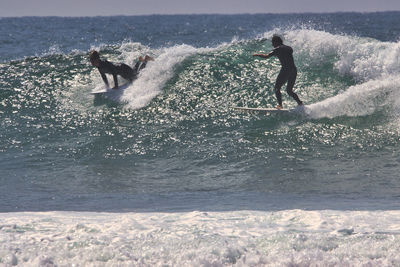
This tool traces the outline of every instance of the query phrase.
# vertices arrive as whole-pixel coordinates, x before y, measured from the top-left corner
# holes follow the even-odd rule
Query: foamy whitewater
[[[68,266],[75,262],[85,266],[109,265],[114,266],[279,266],[352,266],[356,265],[385,266],[397,266],[400,260],[399,251],[400,232],[399,215],[399,211],[367,211],[340,212],[329,210],[315,211],[293,210],[272,212],[252,211],[217,212],[154,213],[125,213],[121,214],[57,212],[2,214],[2,251],[8,251],[2,258],[5,265]]]
[[[0,18],[0,266],[400,266],[400,204],[400,119],[400,12],[379,13],[212,15],[70,18]],[[277,33],[293,48],[298,72],[295,91],[306,105],[296,113],[260,115],[235,112],[232,106],[271,107],[276,105],[273,87],[280,67],[278,59],[265,60],[253,57],[254,53],[271,51],[271,36]],[[121,61],[133,67],[139,56],[148,54],[154,58],[128,88],[95,96],[90,93],[104,87],[100,74],[88,61],[89,51],[97,49],[103,58],[115,63]],[[295,108],[296,104],[282,88],[284,107]]]

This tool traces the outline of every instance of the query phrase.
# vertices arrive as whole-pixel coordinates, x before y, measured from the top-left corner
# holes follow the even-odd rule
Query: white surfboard
[[[231,107],[234,109],[241,112],[257,113],[261,114],[276,113],[288,113],[295,112],[298,110],[296,109],[285,109],[267,108],[259,108],[241,107]]]
[[[95,95],[103,94],[108,92],[110,92],[108,91],[112,89],[104,89],[100,90],[94,90],[90,92],[90,94]]]
[[[127,84],[120,85],[118,89],[107,88],[107,87],[103,85],[99,86],[97,86],[94,90],[89,93],[95,95],[100,95],[108,93],[113,93],[120,92],[120,91],[125,89],[131,85],[131,83],[127,83]]]

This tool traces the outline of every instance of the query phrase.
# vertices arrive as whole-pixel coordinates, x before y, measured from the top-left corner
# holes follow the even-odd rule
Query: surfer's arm
[[[266,54],[253,54],[253,56],[255,56],[267,59],[271,57],[272,55],[273,57],[273,52]]]
[[[114,85],[113,89],[118,89],[118,82],[117,75],[119,74],[118,71],[117,67],[113,64],[112,63],[105,60],[101,62],[101,66],[99,69],[100,73],[101,73],[103,80],[106,84],[108,88],[110,88],[105,73],[111,74],[113,77],[114,81]]]
[[[103,80],[107,87],[108,89],[109,85],[108,80],[105,74],[106,73],[104,73],[100,71],[101,76]]]
[[[113,74],[114,84],[113,90],[114,89],[118,89],[119,87],[118,83],[117,74]]]

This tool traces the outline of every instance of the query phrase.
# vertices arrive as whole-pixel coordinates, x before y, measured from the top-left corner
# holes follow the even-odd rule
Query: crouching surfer
[[[136,64],[133,68],[123,63],[118,64],[114,64],[106,60],[101,60],[98,52],[94,50],[90,53],[89,57],[90,61],[93,66],[97,67],[105,84],[109,89],[109,84],[107,78],[105,74],[112,74],[114,81],[114,87],[111,89],[117,89],[119,88],[117,76],[119,75],[130,82],[134,81],[137,77],[140,71],[145,68],[148,61],[154,60],[153,58],[147,55],[144,57],[141,56]]]

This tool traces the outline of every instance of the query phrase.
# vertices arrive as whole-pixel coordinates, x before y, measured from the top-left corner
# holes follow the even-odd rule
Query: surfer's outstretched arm
[[[253,54],[253,56],[255,56],[267,59],[271,57],[272,55],[273,57],[273,53],[271,52],[272,53],[264,54],[260,54],[262,53],[257,54]]]

